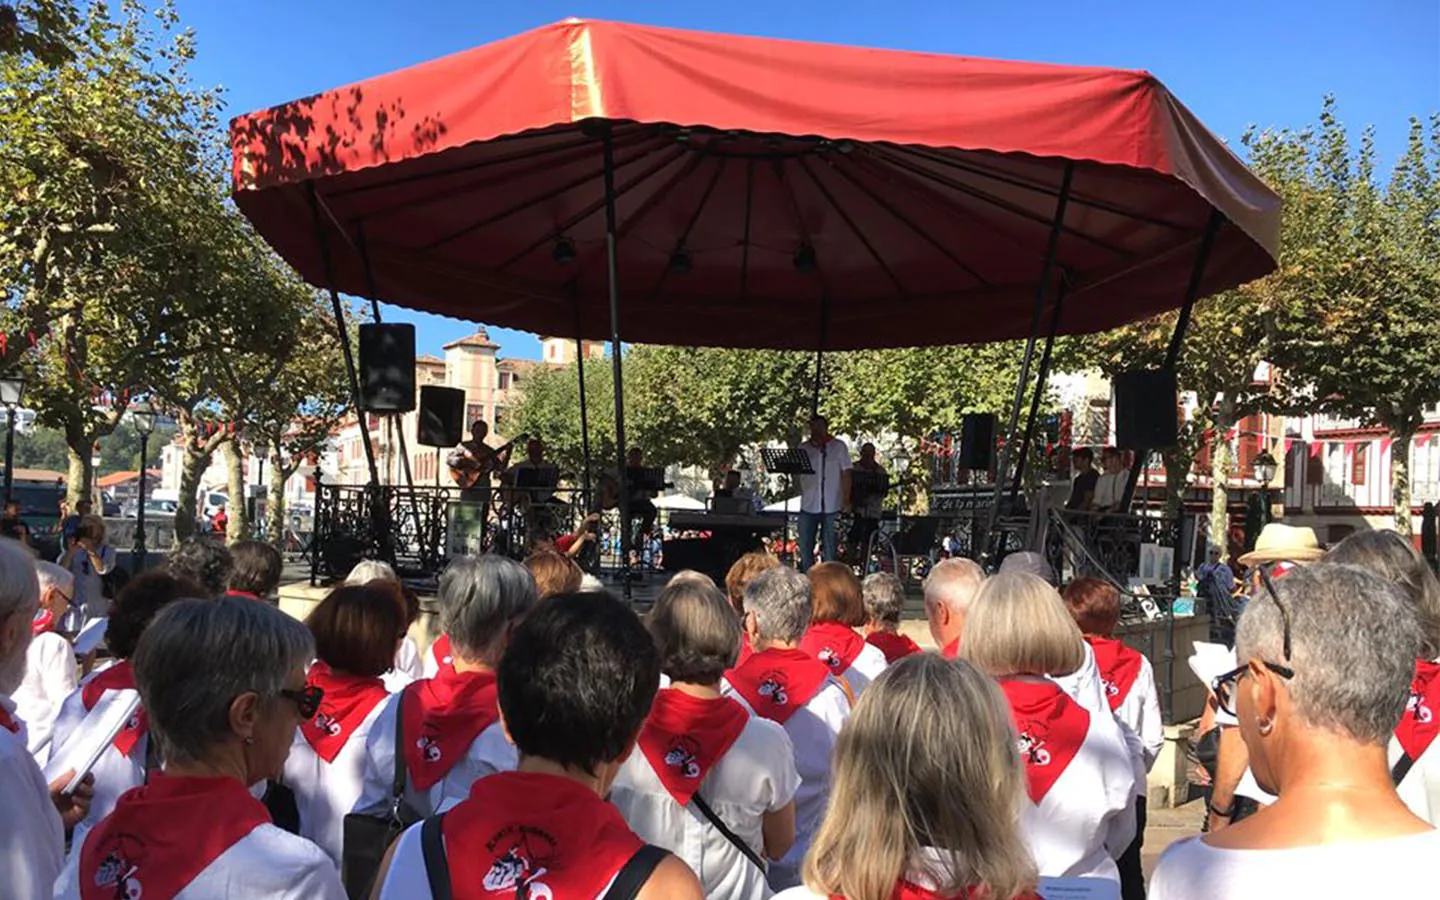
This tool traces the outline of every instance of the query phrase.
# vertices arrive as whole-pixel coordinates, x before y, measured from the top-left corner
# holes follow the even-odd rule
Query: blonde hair
[[[1016,675],[1059,676],[1071,674],[1084,663],[1084,645],[1081,633],[1055,589],[1039,577],[1025,573],[999,573],[985,582],[968,610],[959,654],[993,677]]]
[[[989,900],[1009,900],[1034,889],[1036,869],[1020,830],[1020,811],[1025,782],[1009,712],[998,686],[969,662],[946,660],[935,654],[914,654],[889,667],[864,691],[836,742],[830,802],[803,867],[804,883],[813,892],[856,900],[889,900],[898,881],[923,864],[922,874],[945,896],[976,887]],[[922,859],[921,848],[935,848]]]
[[[554,551],[542,550],[531,554],[524,561],[524,565],[531,573],[536,583],[539,599],[578,592],[581,586],[584,574],[577,563],[568,557]]]
[[[373,581],[381,581],[393,583],[398,585],[400,581],[393,568],[383,561],[365,559],[357,563],[344,580],[344,585],[365,585]]]

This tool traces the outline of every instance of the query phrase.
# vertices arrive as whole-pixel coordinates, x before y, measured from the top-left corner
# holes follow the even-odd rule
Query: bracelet
[[[1235,801],[1232,799],[1231,805],[1225,809],[1218,808],[1212,803],[1207,804],[1207,808],[1212,815],[1227,819],[1232,818],[1235,812]]]

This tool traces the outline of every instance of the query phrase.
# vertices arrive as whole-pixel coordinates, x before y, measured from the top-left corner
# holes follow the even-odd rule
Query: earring
[[[243,741],[245,745],[253,745],[254,741],[253,736],[248,736],[248,734]]]
[[[1262,718],[1257,723],[1257,729],[1262,736],[1268,736],[1273,730],[1274,724],[1272,720],[1267,718]]]

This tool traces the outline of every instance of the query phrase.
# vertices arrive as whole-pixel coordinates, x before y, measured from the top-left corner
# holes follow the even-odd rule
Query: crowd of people
[[[1116,637],[1122,595],[1107,581],[1079,577],[1060,588],[1041,557],[1013,553],[992,576],[968,559],[942,561],[923,583],[931,653],[900,630],[904,586],[891,574],[858,579],[847,565],[823,562],[802,573],[759,551],[739,559],[722,586],[693,571],[675,575],[643,618],[584,575],[570,557],[546,549],[519,563],[499,556],[453,558],[437,585],[438,635],[422,653],[418,600],[383,563],[364,562],[299,621],[275,606],[280,560],[266,544],[193,542],[127,585],[104,611],[104,658],[77,658],[61,624],[77,599],[72,573],[0,540],[0,837],[4,897],[152,898],[755,898],[864,900],[1044,897],[1054,879],[1089,879],[1104,895],[1141,898],[1146,775],[1165,740],[1151,663]],[[1158,862],[1147,895],[1162,900],[1427,892],[1424,859],[1440,849],[1439,817],[1440,583],[1405,540],[1381,533],[1353,536],[1322,558],[1257,565],[1235,638],[1236,669],[1216,680],[1208,721],[1220,732],[1221,771],[1243,770],[1265,800],[1243,817],[1217,792],[1208,833],[1175,843]],[[99,753],[86,774],[42,775],[41,764],[89,741]]]

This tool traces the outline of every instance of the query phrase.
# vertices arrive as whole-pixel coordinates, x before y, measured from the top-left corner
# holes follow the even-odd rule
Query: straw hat
[[[1264,526],[1253,550],[1239,557],[1239,563],[1247,567],[1257,564],[1281,561],[1300,562],[1309,562],[1318,560],[1324,556],[1324,552],[1313,529],[1309,527],[1296,527],[1272,522]]]

